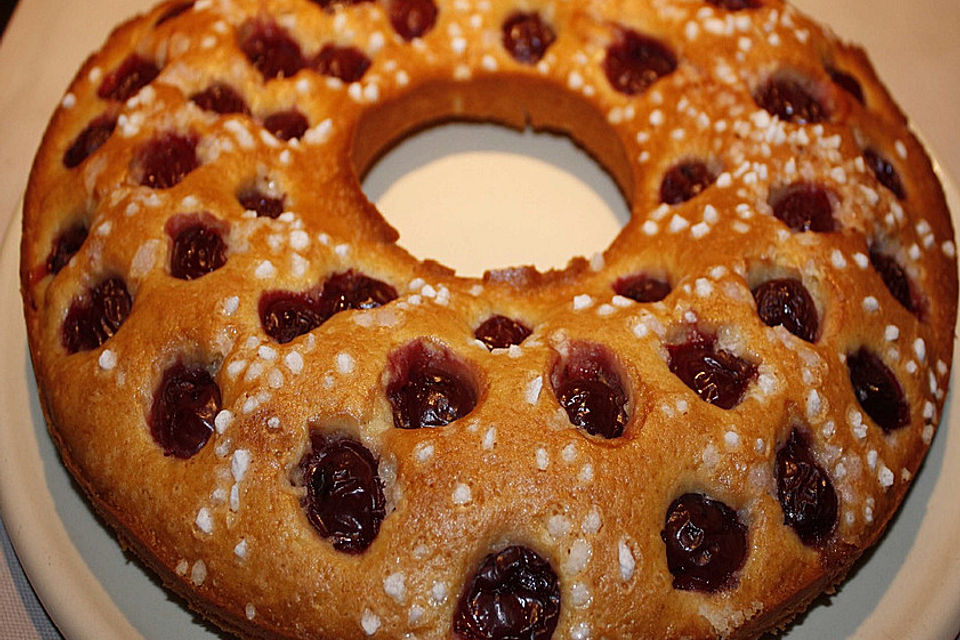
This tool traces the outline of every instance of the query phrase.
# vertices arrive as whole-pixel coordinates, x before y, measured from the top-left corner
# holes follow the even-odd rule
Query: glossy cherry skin
[[[660,194],[661,203],[673,205],[688,201],[696,196],[712,184],[717,178],[704,162],[694,160],[677,164],[670,168],[665,174],[661,183]]]
[[[608,439],[618,438],[622,435],[629,420],[627,389],[613,355],[602,345],[587,343],[571,344],[569,354],[555,365],[551,377],[555,394],[560,405],[565,411],[571,423],[590,434]]]
[[[346,83],[353,83],[361,80],[373,62],[360,50],[354,47],[343,47],[330,44],[325,44],[313,61],[313,67],[321,74],[337,78]]]
[[[848,354],[846,360],[851,384],[858,402],[862,408],[886,434],[907,426],[910,421],[910,409],[901,385],[892,371],[875,353],[865,347],[861,347],[858,351]]]
[[[615,40],[607,49],[604,65],[604,71],[612,87],[619,92],[628,95],[635,95],[641,93],[660,78],[672,73],[677,67],[676,56],[667,46],[657,40],[628,29],[621,28]]]
[[[803,543],[809,546],[818,546],[825,542],[836,528],[838,512],[838,498],[830,478],[815,458],[811,449],[809,436],[794,427],[788,440],[776,455],[775,467],[778,497],[784,516],[784,522],[795,531]]]
[[[526,64],[534,64],[540,61],[548,49],[556,39],[556,35],[551,26],[540,18],[539,13],[532,13],[516,12],[506,19],[502,27],[502,41],[505,48],[512,57],[519,62]]]
[[[84,296],[73,301],[66,316],[62,329],[62,342],[69,353],[91,350],[100,346],[112,337],[119,329],[130,313],[133,301],[123,280],[118,277],[112,277],[101,282]]]
[[[150,431],[155,441],[162,449],[165,455],[183,459],[191,458],[201,450],[214,431],[214,421],[222,406],[222,400],[220,388],[206,369],[196,366],[189,366],[178,362],[166,370],[155,394],[149,418]]]
[[[194,214],[185,214],[171,219],[166,226],[172,242],[169,267],[171,275],[176,278],[186,280],[197,279],[222,267],[226,262],[227,247],[222,237],[221,227],[214,220]]]
[[[537,553],[524,546],[511,546],[485,557],[476,573],[467,583],[459,599],[454,614],[453,629],[458,638],[465,640],[548,640],[552,638],[559,618],[561,606],[561,592],[558,578],[550,564]]]
[[[774,195],[771,200],[774,216],[783,222],[794,231],[799,232],[811,231],[816,232],[831,232],[837,230],[837,225],[833,215],[833,204],[829,192],[819,185],[808,183],[794,183]]]
[[[780,77],[772,77],[760,86],[754,94],[754,99],[759,106],[782,120],[798,124],[813,124],[825,121],[830,117],[827,109],[817,98],[812,95],[802,83],[796,80]]]
[[[313,432],[311,436],[311,449],[299,463],[299,483],[307,489],[301,502],[308,520],[320,536],[329,540],[336,550],[350,554],[359,554],[365,551],[377,537],[386,514],[386,503],[382,482],[379,476],[377,459],[361,442],[346,436]]]
[[[105,77],[98,90],[98,94],[100,98],[123,102],[135,95],[158,75],[161,70],[152,62],[144,59],[135,54],[131,54],[115,69]]]
[[[688,493],[677,498],[668,509],[661,537],[665,544],[668,570],[673,576],[674,589],[711,593],[727,589],[735,585],[737,574],[744,564],[747,554],[747,529],[735,511],[722,502],[700,494]]]
[[[429,345],[424,341],[418,340],[403,347],[390,356],[391,378],[386,388],[386,395],[392,410],[395,427],[402,429],[413,429],[444,426],[468,415],[476,406],[478,398],[478,389],[466,366],[451,352],[444,347]]]
[[[63,163],[66,168],[73,168],[78,166],[88,157],[98,149],[109,139],[116,127],[116,120],[111,114],[102,114],[89,123],[85,129],[81,132],[64,153]]]
[[[437,6],[433,0],[388,0],[388,17],[394,29],[404,40],[409,41],[423,36],[433,28],[437,20],[438,10]]]
[[[915,313],[919,311],[920,307],[916,298],[913,293],[914,288],[904,269],[893,256],[885,253],[876,246],[871,246],[869,254],[870,260],[874,269],[880,276],[884,284],[894,298],[906,309]]]
[[[890,161],[879,152],[872,148],[868,148],[863,151],[863,157],[867,165],[872,171],[880,183],[895,195],[898,199],[903,200],[907,197],[899,174]]]
[[[196,154],[197,139],[192,136],[185,136],[173,133],[166,133],[152,139],[139,150],[138,161],[141,172],[140,185],[156,189],[168,189],[178,184],[185,177],[199,166],[199,160]]]
[[[266,217],[274,219],[278,218],[284,210],[284,197],[273,197],[255,188],[242,190],[238,195],[237,199],[241,206],[246,210],[256,211],[258,217]]]
[[[664,299],[672,290],[669,282],[641,273],[618,279],[613,286],[615,293],[641,303],[647,303],[658,302]]]
[[[478,326],[474,333],[474,337],[484,343],[488,349],[505,349],[515,345],[519,345],[531,334],[531,330],[521,322],[502,315],[493,315]]]
[[[189,99],[202,109],[223,115],[234,114],[250,115],[250,109],[241,95],[229,85],[222,83],[214,83],[201,92],[194,93]]]
[[[684,343],[667,346],[669,357],[669,368],[678,377],[704,401],[724,409],[732,409],[740,403],[750,383],[757,377],[757,365],[734,355],[724,350],[717,349],[715,345],[716,337],[696,332]]]
[[[72,257],[79,251],[88,236],[88,228],[82,223],[78,223],[69,227],[58,235],[46,263],[47,269],[50,274],[57,274],[67,265]]]
[[[756,302],[759,317],[768,327],[781,325],[793,334],[808,342],[815,342],[819,329],[819,319],[815,303],[809,293],[800,280],[793,278],[780,278],[766,281],[757,287],[752,292]]]
[[[265,81],[281,78],[290,78],[306,65],[299,44],[282,28],[271,21],[251,21],[242,25],[239,31],[239,45],[249,61],[261,74]]]

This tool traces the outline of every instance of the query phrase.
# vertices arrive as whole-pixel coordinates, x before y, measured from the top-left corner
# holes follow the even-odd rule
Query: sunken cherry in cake
[[[944,197],[927,157],[859,49],[844,44],[780,0],[523,1],[509,0],[199,0],[165,3],[120,27],[78,73],[54,116],[34,165],[24,210],[22,288],[32,356],[48,424],[68,469],[121,540],[202,615],[244,638],[509,640],[755,637],[786,624],[817,595],[834,587],[885,528],[917,471],[940,420],[950,370],[957,291],[954,239]],[[470,280],[408,254],[359,186],[359,177],[398,137],[451,118],[565,132],[594,154],[619,182],[633,216],[607,251],[548,274],[518,266]]]

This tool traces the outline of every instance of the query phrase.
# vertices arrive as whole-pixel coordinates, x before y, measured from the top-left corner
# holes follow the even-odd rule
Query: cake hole
[[[323,433],[314,429],[310,435],[310,444],[293,473],[292,483],[306,490],[300,501],[307,519],[320,536],[329,540],[336,550],[350,554],[359,554],[366,550],[378,536],[381,524],[386,514],[386,503],[382,481],[378,475],[378,460],[361,442],[347,435]]]
[[[519,321],[502,315],[493,315],[482,322],[474,332],[474,337],[484,343],[489,350],[498,349],[505,349],[515,345],[520,345],[531,333],[531,329]]]
[[[669,356],[669,369],[704,401],[726,410],[732,409],[740,404],[750,383],[757,377],[758,365],[717,347],[717,336],[693,329],[688,334],[684,342],[666,345]]]
[[[273,113],[265,117],[263,121],[263,126],[276,138],[283,141],[288,141],[292,139],[300,139],[309,127],[309,123],[305,115],[295,108],[287,110]]]
[[[214,421],[222,406],[221,389],[204,367],[177,362],[166,369],[155,392],[149,418],[149,424],[152,437],[166,455],[182,459],[189,459],[198,453],[208,441],[214,430]]]
[[[289,78],[296,74],[305,64],[299,44],[281,27],[271,20],[259,19],[246,21],[238,30],[238,45],[250,62],[262,75],[265,81],[280,78]]]
[[[859,404],[872,420],[886,433],[905,427],[910,423],[910,408],[902,388],[895,375],[877,354],[864,346],[854,352],[848,354],[846,359],[850,381]]]
[[[154,27],[158,27],[164,23],[181,15],[192,8],[195,4],[194,0],[190,0],[185,2],[181,2],[173,5],[164,12],[160,16],[155,22]]]
[[[386,388],[386,394],[392,409],[395,427],[403,429],[444,426],[468,415],[478,403],[479,390],[475,376],[463,360],[446,347],[421,338],[389,354],[389,377]]]
[[[538,13],[515,12],[505,21],[502,27],[502,41],[505,48],[512,57],[519,62],[526,64],[535,64],[540,60],[556,39],[556,35],[550,24],[544,21]]]
[[[769,202],[775,216],[795,232],[831,232],[836,230],[837,226],[833,213],[838,198],[833,192],[818,184],[802,182],[798,182],[771,192]]]
[[[819,332],[819,316],[814,300],[805,286],[798,278],[787,277],[767,280],[751,289],[755,300],[759,317],[768,326],[782,326],[791,333],[808,342],[815,342]]]
[[[794,530],[803,543],[809,546],[819,546],[829,538],[837,525],[838,503],[837,494],[829,477],[814,456],[809,436],[798,428],[794,427],[786,443],[777,452],[775,465],[778,499],[784,515],[784,522]]]
[[[572,424],[592,435],[610,439],[622,436],[630,417],[628,409],[629,397],[617,360],[607,347],[593,343],[578,342],[570,345],[569,351],[554,364],[551,376],[551,381],[556,398]]]
[[[148,84],[159,74],[160,70],[154,62],[145,59],[135,54],[131,54],[115,69],[105,77],[98,90],[98,94],[100,98],[122,102],[137,94],[141,89]]]
[[[166,231],[172,242],[169,267],[171,276],[179,279],[192,280],[217,270],[225,264],[227,259],[227,246],[222,237],[227,229],[226,224],[207,213],[179,214],[168,221],[165,226]]]
[[[342,6],[348,6],[365,2],[370,2],[374,0],[309,0],[313,3],[327,10],[331,10],[335,7]]]
[[[64,154],[63,163],[66,168],[74,168],[78,166],[88,157],[103,145],[109,138],[115,129],[117,122],[116,118],[110,113],[105,113],[92,120],[74,140]]]
[[[677,67],[677,58],[673,51],[665,44],[651,37],[623,27],[618,27],[613,42],[608,46],[604,62],[604,70],[608,80],[615,90],[626,95],[640,94],[662,77],[671,74]]]
[[[760,0],[707,0],[708,3],[725,10],[732,11],[737,11],[745,9],[755,9],[762,6]]]
[[[641,272],[619,278],[613,285],[613,289],[616,294],[641,303],[648,303],[659,302],[672,292],[672,287],[667,277],[656,276],[645,272]]]
[[[826,70],[834,83],[853,97],[863,105],[865,100],[861,84],[856,77],[849,73],[835,67],[827,66]]]
[[[769,113],[785,121],[797,124],[815,124],[829,119],[830,111],[819,96],[820,92],[813,82],[797,74],[785,70],[774,74],[759,86],[754,93],[755,103]]]
[[[745,562],[748,549],[747,542],[747,528],[740,519],[736,511],[721,501],[696,493],[687,493],[676,499],[668,508],[661,537],[665,544],[667,567],[673,578],[673,588],[680,590],[708,592],[722,591],[735,585],[737,574]]]
[[[661,203],[669,205],[676,205],[687,201],[695,197],[714,183],[719,173],[716,168],[701,160],[692,159],[673,165],[664,175],[661,183],[660,194]]]
[[[73,300],[64,320],[62,331],[62,343],[70,354],[95,349],[107,341],[117,332],[128,316],[132,307],[132,298],[123,279],[119,277],[109,277]]]
[[[561,591],[558,577],[548,561],[527,547],[515,545],[490,554],[483,559],[475,573],[466,583],[460,596],[454,613],[453,630],[457,637],[466,640],[501,640],[510,639],[549,640],[553,635],[560,616],[561,604]]]
[[[433,0],[388,0],[388,13],[390,22],[394,29],[404,40],[409,41],[423,36],[433,28],[437,20],[438,8]]]
[[[875,244],[870,246],[869,255],[871,264],[891,294],[904,308],[915,314],[919,314],[922,309],[915,287],[903,267],[894,255],[886,252]]]
[[[906,199],[906,195],[901,178],[895,167],[886,157],[876,150],[871,148],[868,148],[863,151],[863,158],[874,174],[879,182],[891,192],[900,200]]]
[[[224,83],[214,83],[205,89],[190,96],[190,100],[202,109],[223,115],[232,114],[250,115],[250,111],[243,97],[232,87]]]
[[[363,180],[363,191],[400,234],[399,244],[418,257],[432,258],[466,276],[479,276],[489,270],[529,264],[542,271],[565,267],[572,255],[590,256],[606,248],[630,218],[630,208],[611,176],[588,154],[566,137],[525,129],[522,133],[498,125],[457,123],[429,129],[403,141],[382,157]]]
[[[362,79],[371,64],[371,60],[359,49],[349,46],[343,47],[327,43],[313,59],[312,66],[321,74],[337,78],[346,83],[356,82]]]
[[[167,132],[153,138],[139,148],[133,162],[133,173],[139,176],[139,184],[154,189],[167,189],[176,185],[187,175],[199,166],[200,162],[196,154],[197,140],[194,135],[183,135]]]
[[[88,235],[88,227],[84,221],[78,221],[58,234],[46,262],[48,273],[55,275],[61,271],[81,248]]]

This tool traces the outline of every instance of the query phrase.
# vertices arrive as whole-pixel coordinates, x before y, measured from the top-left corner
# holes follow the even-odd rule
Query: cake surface
[[[66,465],[118,537],[203,615],[244,637],[343,638],[751,638],[782,625],[840,579],[880,534],[900,503],[936,431],[949,378],[957,294],[955,246],[943,195],[924,152],[863,56],[784,3],[766,0],[537,2],[396,0],[352,3],[201,1],[165,3],[121,26],[79,72],[52,121],[35,162],[25,202],[21,276],[30,345],[44,412]],[[517,267],[470,280],[408,255],[359,187],[359,177],[396,139],[433,123],[462,119],[557,131],[572,136],[607,167],[629,201],[633,217],[607,251],[549,274]]]

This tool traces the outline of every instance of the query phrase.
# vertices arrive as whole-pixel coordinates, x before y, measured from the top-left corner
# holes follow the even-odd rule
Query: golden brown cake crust
[[[713,3],[702,1],[381,0],[323,7],[307,0],[166,2],[119,27],[80,70],[54,115],[34,163],[24,207],[21,282],[31,353],[45,416],[65,464],[118,537],[196,610],[243,638],[452,638],[459,601],[485,557],[512,545],[534,550],[556,573],[560,602],[554,638],[753,638],[782,625],[841,579],[895,513],[935,434],[949,379],[957,302],[956,248],[944,194],[925,153],[863,54],[779,0]],[[420,262],[396,244],[397,234],[365,198],[358,178],[396,139],[451,118],[565,132],[604,163],[630,203],[632,217],[606,252],[545,274],[523,266],[468,280],[431,261]],[[359,554],[340,551],[308,521],[302,465],[322,433],[359,442],[373,457],[384,501],[380,528]],[[727,504],[746,531],[745,558],[723,585],[705,590],[677,588],[662,534],[671,504],[685,493]],[[262,316],[265,291],[315,292],[334,275],[351,271],[386,283],[395,293],[386,304],[327,315],[320,325],[283,343],[267,333]],[[412,344],[459,376],[477,395],[468,412],[442,427],[397,429],[390,393]],[[188,455],[169,455],[151,428],[160,380],[178,364],[209,375],[220,395],[210,439]],[[778,493],[777,457],[797,429],[838,499],[836,523],[815,543],[788,526]],[[626,428],[610,440],[573,425],[556,392],[568,363],[573,370],[600,368],[623,388]],[[705,400],[671,370],[682,344],[698,335],[752,369],[743,395],[730,409]],[[809,340],[761,320],[752,289],[786,277],[804,285],[820,324]],[[674,66],[631,94],[615,89],[610,60],[633,33],[656,41],[674,56]],[[196,223],[223,241],[222,261],[190,280],[174,276],[177,230]],[[538,61],[518,61],[505,45],[503,24],[519,13],[538,16],[556,35]],[[71,339],[66,328],[111,277],[124,283],[130,304],[96,319],[96,345]],[[852,363],[869,351],[883,363],[905,400],[857,399]],[[701,159],[710,179],[682,203],[663,203],[662,182],[673,166]],[[493,314],[519,320],[533,332],[518,345],[490,351],[474,333]],[[794,192],[826,204],[831,228],[806,230],[776,214]],[[149,150],[169,150],[176,137],[196,160],[170,180],[150,176]],[[301,68],[277,72],[250,51],[275,36],[297,43]],[[639,302],[617,292],[618,281],[641,272],[667,282],[671,291],[661,302]],[[326,46],[350,48],[370,65],[358,80],[334,78],[321,58]],[[402,38],[391,18],[410,4],[437,8],[435,22],[417,38]],[[191,97],[218,83],[231,86],[246,108],[218,114]],[[763,97],[772,81],[781,98],[794,86],[816,103],[792,117]],[[289,141],[267,132],[270,116],[296,109],[307,122]],[[254,188],[283,202],[280,216],[257,216],[237,199]],[[907,414],[893,427],[869,408],[879,402]]]

